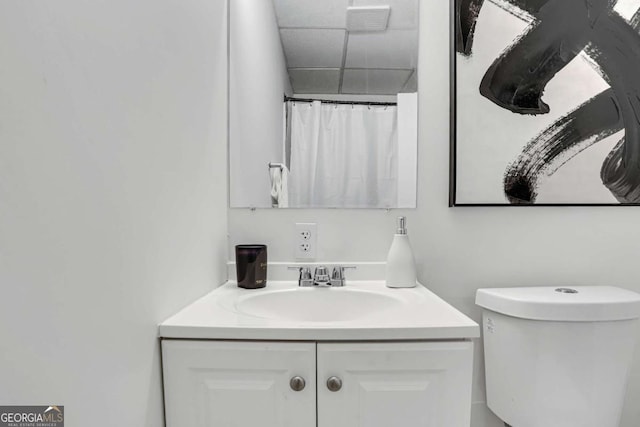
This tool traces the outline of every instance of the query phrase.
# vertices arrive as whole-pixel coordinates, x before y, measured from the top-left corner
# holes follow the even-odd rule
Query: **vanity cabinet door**
[[[316,427],[316,344],[305,342],[246,342],[163,340],[162,346],[166,418],[168,427]],[[291,383],[293,377],[300,377]]]
[[[470,427],[471,388],[473,344],[469,342],[457,342],[397,343],[318,344],[318,427]]]

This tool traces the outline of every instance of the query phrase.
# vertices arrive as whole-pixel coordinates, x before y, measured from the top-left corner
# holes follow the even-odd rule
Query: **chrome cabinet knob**
[[[301,391],[305,388],[306,384],[305,379],[299,376],[295,376],[291,378],[290,382],[290,386],[292,390],[297,391]]]
[[[335,376],[331,376],[327,381],[327,387],[331,392],[335,392],[339,391],[342,387],[342,380]]]

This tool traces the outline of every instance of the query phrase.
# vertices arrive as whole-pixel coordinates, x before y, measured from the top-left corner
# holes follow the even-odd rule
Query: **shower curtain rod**
[[[294,98],[284,95],[284,102],[290,101],[299,102],[306,102],[310,103],[316,101],[320,101],[321,103],[334,104],[357,105],[363,105],[376,106],[374,105],[383,106],[397,106],[397,102],[376,102],[354,101],[342,101],[332,100],[314,99]]]

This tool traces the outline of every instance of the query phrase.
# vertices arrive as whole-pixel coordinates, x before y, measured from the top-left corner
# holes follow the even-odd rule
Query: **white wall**
[[[318,260],[383,261],[391,241],[396,215],[407,215],[410,236],[419,267],[419,279],[432,290],[478,321],[481,315],[473,304],[475,289],[482,287],[591,284],[596,285],[616,285],[640,291],[636,265],[640,247],[640,213],[637,208],[556,207],[552,208],[448,208],[449,136],[449,1],[422,1],[421,6],[420,61],[419,68],[419,157],[418,208],[414,210],[373,211],[369,210],[229,210],[230,243],[261,242],[268,244],[270,261],[292,261],[291,239],[294,222],[318,222]],[[640,417],[640,355],[637,351],[621,427],[636,427]],[[478,350],[474,391],[473,426],[503,427],[485,408],[481,354]]]
[[[64,404],[68,426],[163,426],[157,323],[225,280],[226,234],[226,61],[218,53],[226,51],[226,13],[223,1],[199,0],[171,1],[163,0],[60,0],[52,1],[6,1],[0,3],[0,249],[0,405]]]
[[[274,8],[272,0],[232,0],[231,4],[230,25],[230,92],[233,96],[230,100],[230,135],[234,142],[230,147],[230,181],[231,185],[230,200],[231,206],[246,207],[271,207],[270,191],[271,187],[268,166],[268,162],[283,162],[283,94],[292,94]]]
[[[417,168],[418,132],[418,93],[398,93],[397,113],[398,153],[398,200],[397,207],[408,208],[412,208],[416,207],[417,190]]]

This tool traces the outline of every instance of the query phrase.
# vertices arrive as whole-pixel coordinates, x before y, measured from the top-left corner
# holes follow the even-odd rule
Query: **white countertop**
[[[395,306],[354,319],[333,321],[299,321],[260,317],[243,313],[237,309],[236,302],[266,292],[278,292],[299,289],[296,281],[269,281],[266,288],[254,290],[239,289],[235,282],[228,282],[193,303],[159,325],[159,336],[168,339],[281,340],[314,341],[413,340],[461,340],[479,337],[479,328],[477,324],[427,289],[420,285],[414,288],[402,289],[388,289],[382,281],[351,281],[343,288],[306,288],[301,292],[307,292],[310,298],[314,297],[313,292],[341,292],[340,289],[348,289],[352,295],[369,292],[388,295],[400,302]]]

